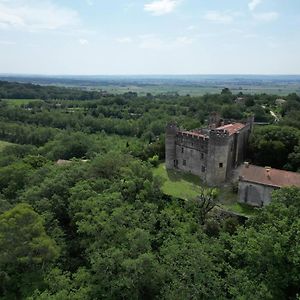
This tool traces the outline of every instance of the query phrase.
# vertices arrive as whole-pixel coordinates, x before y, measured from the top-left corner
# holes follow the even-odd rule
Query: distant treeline
[[[94,100],[103,97],[105,93],[98,91],[87,91],[79,89],[73,88],[69,88],[53,86],[46,86],[36,85],[29,83],[18,83],[14,82],[0,81],[0,99],[39,99],[46,100],[50,99],[69,100]]]

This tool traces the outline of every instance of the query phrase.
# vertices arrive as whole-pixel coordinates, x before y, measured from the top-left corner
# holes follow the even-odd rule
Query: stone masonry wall
[[[204,138],[191,135],[184,134],[179,132],[176,137],[176,155],[177,167],[185,172],[189,172],[200,177],[204,181],[206,180],[206,176],[208,145],[208,140]]]
[[[240,203],[246,203],[250,205],[260,207],[269,204],[271,201],[271,194],[274,190],[275,188],[274,187],[252,183],[244,181],[240,181],[239,184],[239,193],[238,198]]]

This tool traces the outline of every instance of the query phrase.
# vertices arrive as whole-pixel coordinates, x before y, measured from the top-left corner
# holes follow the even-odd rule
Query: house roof
[[[291,172],[282,170],[265,167],[266,168],[253,165],[249,165],[245,164],[242,168],[240,174],[240,181],[246,181],[269,186],[280,187],[295,186],[300,187],[300,173]]]
[[[245,127],[247,125],[240,123],[231,123],[233,124],[229,124],[216,128],[216,130],[224,130],[228,132],[229,134],[230,135],[231,135],[237,132]]]

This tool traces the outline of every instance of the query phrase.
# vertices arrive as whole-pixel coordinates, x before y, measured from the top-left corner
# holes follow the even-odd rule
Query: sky
[[[0,73],[62,75],[116,75],[165,74],[300,74],[300,0],[294,0],[0,0]]]

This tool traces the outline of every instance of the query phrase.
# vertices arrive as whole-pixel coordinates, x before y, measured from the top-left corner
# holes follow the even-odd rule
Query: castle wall
[[[233,170],[244,161],[244,156],[247,148],[249,136],[251,132],[253,122],[253,118],[250,118],[245,126],[229,134],[230,131],[223,128],[213,129],[213,125],[209,128],[191,132],[185,131],[181,131],[173,124],[168,125],[166,131],[166,169],[179,169],[183,171],[191,173],[198,176],[209,185],[216,186],[220,185],[226,182],[232,175]]]
[[[176,139],[176,156],[177,168],[186,172],[189,172],[200,177],[204,182],[206,178],[207,160],[208,144],[208,140],[204,138],[196,136],[186,134],[178,132]]]
[[[166,169],[174,169],[175,167],[174,163],[176,159],[176,137],[178,129],[176,125],[172,124],[169,124],[166,129],[165,146],[165,153],[166,159],[165,157],[166,165]]]
[[[227,132],[215,130],[211,130],[209,138],[208,152],[207,169],[207,173],[206,178],[207,184],[214,186],[219,185],[226,181],[228,171],[227,170],[230,166],[230,162],[229,158],[230,154],[229,152],[230,150],[232,137],[229,137],[229,134]]]
[[[251,132],[251,129],[250,124],[248,124],[236,134],[237,136],[236,154],[234,167],[238,166],[239,165],[244,161],[245,155],[247,149],[249,137]]]

